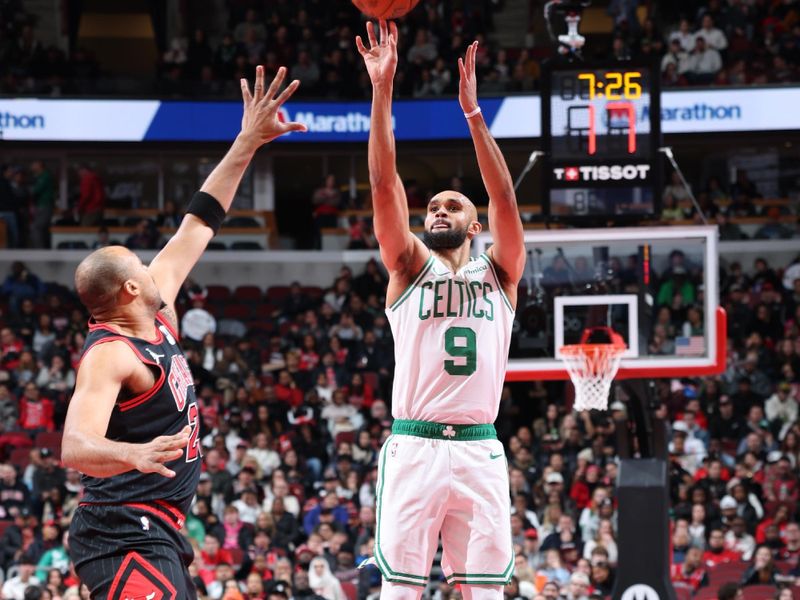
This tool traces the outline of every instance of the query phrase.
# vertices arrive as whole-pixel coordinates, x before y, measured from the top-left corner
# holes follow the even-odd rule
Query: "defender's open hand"
[[[263,66],[257,66],[254,93],[250,91],[248,81],[243,78],[241,82],[244,110],[242,121],[241,135],[254,139],[259,145],[266,143],[286,133],[299,131],[304,132],[308,130],[304,124],[296,122],[281,122],[279,115],[281,106],[289,99],[299,86],[299,80],[293,81],[275,98],[278,91],[285,78],[287,70],[284,66],[279,69],[269,88],[265,92],[264,73]]]
[[[136,469],[143,473],[156,473],[171,478],[175,476],[175,472],[167,468],[164,464],[182,457],[189,441],[190,433],[190,427],[186,426],[182,431],[174,435],[157,437],[150,442],[137,447],[133,463]]]

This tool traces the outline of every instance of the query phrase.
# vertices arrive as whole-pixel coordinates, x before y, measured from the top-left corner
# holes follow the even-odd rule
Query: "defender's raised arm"
[[[244,105],[241,130],[226,155],[209,176],[188,207],[188,212],[175,235],[152,262],[149,268],[164,301],[168,306],[172,305],[182,284],[219,228],[232,203],[242,177],[259,147],[286,133],[307,130],[304,124],[293,122],[280,122],[279,109],[291,96],[299,86],[299,80],[292,81],[281,94],[277,94],[286,76],[286,67],[281,67],[266,92],[263,66],[258,66],[253,94],[246,79],[240,80]]]

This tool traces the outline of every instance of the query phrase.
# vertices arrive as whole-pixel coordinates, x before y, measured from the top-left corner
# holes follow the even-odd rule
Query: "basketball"
[[[383,19],[387,20],[400,18],[404,16],[414,8],[418,4],[419,0],[352,0],[353,4],[364,14],[375,19]]]

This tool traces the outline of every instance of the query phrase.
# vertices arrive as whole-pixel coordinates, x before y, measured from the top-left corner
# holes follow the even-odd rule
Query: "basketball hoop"
[[[579,411],[594,409],[607,411],[610,386],[619,368],[622,356],[627,347],[621,336],[609,327],[595,327],[584,331],[580,343],[562,346],[559,352],[575,388],[574,408]],[[594,334],[603,332],[610,341],[606,343],[598,343],[590,342]]]

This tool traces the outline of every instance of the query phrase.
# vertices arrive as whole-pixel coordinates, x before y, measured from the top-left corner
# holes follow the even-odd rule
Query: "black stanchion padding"
[[[618,540],[619,562],[612,596],[612,600],[675,600],[676,596],[670,581],[668,510],[669,506],[667,461],[655,458],[621,460],[618,478]]]

